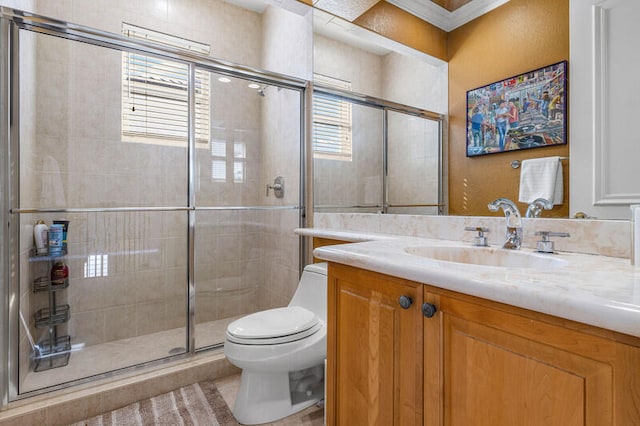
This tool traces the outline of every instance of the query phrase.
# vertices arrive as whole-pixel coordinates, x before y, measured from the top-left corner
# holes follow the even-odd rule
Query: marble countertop
[[[628,259],[576,253],[535,254],[536,258],[550,256],[552,265],[539,268],[492,266],[453,262],[434,259],[410,253],[425,247],[465,247],[477,249],[464,242],[339,231],[334,230],[298,229],[296,234],[360,242],[322,247],[314,250],[314,256],[320,259],[352,266],[414,281],[527,309],[635,336],[640,338],[640,269],[631,265]],[[520,249],[521,253],[533,253],[532,249]]]

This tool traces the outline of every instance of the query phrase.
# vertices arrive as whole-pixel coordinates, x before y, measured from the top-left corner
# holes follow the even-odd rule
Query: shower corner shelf
[[[34,365],[33,372],[39,372],[68,365],[71,352],[71,339],[69,335],[59,336],[59,326],[70,321],[70,304],[58,304],[56,295],[59,291],[69,287],[69,277],[62,280],[52,280],[49,276],[53,266],[56,262],[64,260],[67,255],[66,249],[60,256],[52,256],[48,254],[39,254],[32,248],[29,252],[29,260],[31,276],[37,277],[32,280],[32,288],[34,293],[48,293],[48,307],[37,310],[33,316],[36,328],[43,328],[47,330],[41,340],[31,348]]]
[[[61,282],[53,282],[47,277],[42,276],[37,278],[33,282],[33,292],[36,293],[50,291],[56,291],[64,289],[69,286],[69,278],[65,279]]]
[[[55,306],[52,310],[48,308],[44,308],[39,310],[35,313],[35,323],[36,327],[41,328],[46,328],[66,323],[70,317],[70,307],[68,304]]]
[[[37,372],[55,368],[62,367],[67,365],[70,357],[71,349],[70,336],[61,336],[56,338],[54,343],[48,339],[41,342],[34,350],[34,360],[35,364],[34,371]]]
[[[66,249],[63,249],[62,253],[57,256],[52,256],[48,254],[38,254],[36,249],[32,248],[29,252],[29,262],[52,262],[55,260],[63,260],[68,254]]]

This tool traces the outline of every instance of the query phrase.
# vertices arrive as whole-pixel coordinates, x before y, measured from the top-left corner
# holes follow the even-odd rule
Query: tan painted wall
[[[449,71],[449,188],[450,215],[490,215],[486,204],[498,197],[506,197],[516,201],[518,197],[519,171],[510,167],[510,161],[555,155],[568,156],[569,150],[567,145],[517,151],[470,158],[466,158],[466,91],[518,74],[564,60],[569,59],[569,0],[513,0],[473,21],[449,33],[448,47]],[[569,211],[568,200],[569,161],[563,161],[565,200],[563,204],[543,213],[544,217],[566,217]],[[527,206],[520,202],[519,207],[523,213]],[[569,79],[571,70],[569,63]]]

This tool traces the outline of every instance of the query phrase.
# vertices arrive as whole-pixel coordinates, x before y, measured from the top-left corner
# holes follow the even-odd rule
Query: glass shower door
[[[211,90],[211,134],[209,146],[196,148],[195,213],[195,346],[199,349],[223,343],[227,325],[236,318],[261,310],[287,305],[297,286],[299,274],[300,239],[292,231],[300,226],[301,120],[302,91],[269,83],[257,82],[238,77],[210,72]],[[277,177],[283,182],[284,191],[274,191],[271,187]]]
[[[440,127],[439,121],[399,112],[387,111],[387,187],[388,207],[387,212],[393,214],[415,214],[438,215],[440,207],[441,176]]]
[[[142,96],[128,81],[140,77],[122,73],[128,53],[19,29],[19,136],[12,145],[12,153],[19,161],[19,183],[16,187],[11,219],[16,238],[12,253],[20,269],[11,285],[19,299],[16,320],[12,359],[18,359],[16,376],[18,393],[23,394],[186,352],[187,347],[188,169],[186,89],[176,95],[176,126],[172,137],[138,135],[132,139],[122,125],[129,110],[123,107],[122,97],[138,96],[138,112]],[[34,227],[41,219],[51,230],[57,221],[66,226],[64,249],[61,253],[35,250]],[[148,57],[173,69],[176,75],[187,75],[188,65],[158,57]],[[185,99],[180,113],[180,95]]]
[[[383,211],[383,188],[384,110],[374,106],[364,105],[323,94],[321,96],[331,99],[334,103],[318,108],[314,107],[314,154],[314,209],[318,212],[345,212],[374,213]],[[336,125],[335,113],[330,111],[326,120],[317,112],[327,108],[346,109],[351,113],[345,114],[350,120]],[[334,141],[342,139],[347,148],[340,150]]]

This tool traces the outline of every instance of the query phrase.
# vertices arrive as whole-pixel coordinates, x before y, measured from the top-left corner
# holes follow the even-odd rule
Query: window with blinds
[[[158,57],[123,51],[122,72],[123,91],[122,102],[122,135],[124,141],[162,144],[169,145],[186,146],[188,139],[188,94],[189,72],[186,64]],[[195,132],[196,146],[208,147],[210,131],[209,125],[210,109],[210,76],[208,72],[196,69],[195,76]],[[208,45],[161,33],[128,24],[123,24],[123,33],[128,37],[146,40],[189,51],[208,55],[211,49]]]
[[[314,158],[319,158],[346,161],[352,161],[352,107],[351,103],[326,94],[314,93],[313,98],[313,144]],[[326,76],[314,74],[314,81],[327,86],[351,91],[351,83]]]

